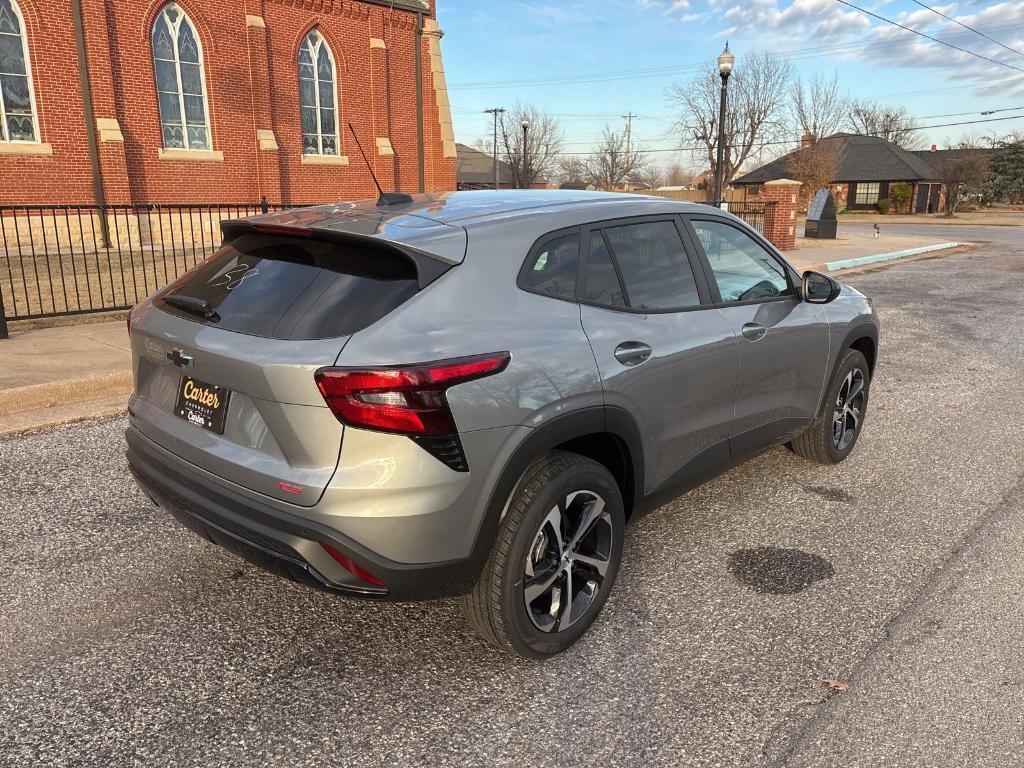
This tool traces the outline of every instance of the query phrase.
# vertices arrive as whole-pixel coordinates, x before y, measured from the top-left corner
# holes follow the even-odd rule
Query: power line
[[[450,83],[449,90],[474,90],[498,88],[512,88],[530,86],[551,86],[590,83],[603,83],[608,81],[647,78],[653,75],[669,75],[700,71],[707,66],[708,62],[695,62],[690,64],[612,71],[595,71],[558,76]],[[912,42],[894,41],[883,43],[873,42],[853,42],[786,50],[769,54],[773,58],[789,58],[793,60],[816,58],[829,53],[849,53],[870,48],[890,50],[905,47]],[[1019,15],[1010,20],[1016,23],[1000,23],[999,29],[1024,26]],[[970,35],[964,32],[961,36],[966,40]],[[954,38],[958,40],[961,35],[953,33]],[[886,22],[890,20],[878,17]]]
[[[1018,55],[1024,56],[1024,53],[1005,44],[976,29],[953,18],[917,0],[912,0],[919,6],[979,35],[980,36]]]
[[[944,41],[927,34],[914,29],[855,5],[845,0],[836,0],[840,3],[872,17],[939,44],[1000,66],[1008,68],[1024,73],[1024,68],[1018,67],[977,53]]]

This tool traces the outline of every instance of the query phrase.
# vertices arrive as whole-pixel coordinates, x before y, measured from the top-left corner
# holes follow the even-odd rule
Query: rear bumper
[[[468,592],[478,578],[486,559],[486,553],[462,560],[420,564],[399,563],[385,558],[326,526],[256,501],[210,479],[157,445],[130,426],[126,432],[128,463],[137,483],[155,503],[184,525],[205,538],[232,551],[259,567],[317,588],[359,597],[395,601],[408,601],[451,597]],[[332,559],[320,544],[327,543],[383,582],[384,588],[356,578]]]

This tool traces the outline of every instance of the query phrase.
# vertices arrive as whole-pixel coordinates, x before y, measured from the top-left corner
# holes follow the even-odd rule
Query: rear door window
[[[663,310],[680,309],[700,305],[700,298],[696,281],[678,229],[673,221],[649,221],[603,229],[603,234],[624,287],[627,307],[641,310]]]
[[[231,331],[274,339],[318,339],[349,335],[370,325],[408,300],[419,290],[415,263],[385,247],[265,234],[245,234],[222,246],[212,257],[175,283],[156,301],[163,310]]]

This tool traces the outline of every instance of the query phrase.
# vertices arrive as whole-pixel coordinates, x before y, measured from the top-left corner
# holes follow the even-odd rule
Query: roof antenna
[[[400,192],[394,192],[386,193],[382,188],[374,173],[351,122],[349,121],[348,126],[363,159],[379,194],[377,205],[379,207],[412,203],[414,201],[411,195]]]

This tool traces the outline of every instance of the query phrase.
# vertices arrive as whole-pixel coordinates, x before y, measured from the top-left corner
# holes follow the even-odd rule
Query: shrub
[[[885,198],[877,200],[876,207],[881,214],[885,215],[889,213],[891,205],[892,200]]]
[[[889,186],[889,196],[892,202],[892,205],[896,212],[904,212],[904,205],[911,199],[912,193],[912,187],[909,183],[903,182],[893,184]]]

